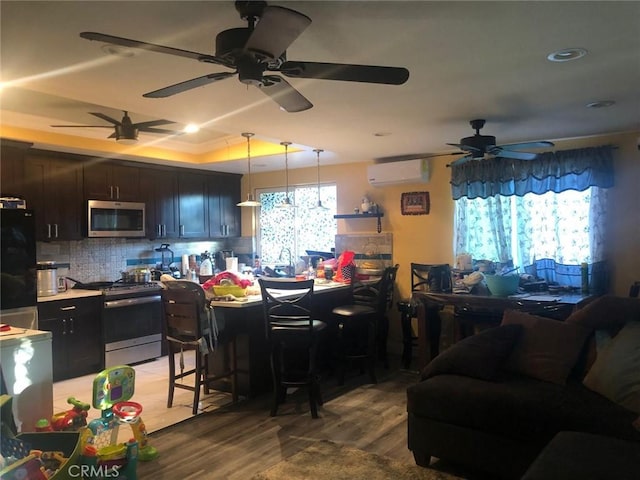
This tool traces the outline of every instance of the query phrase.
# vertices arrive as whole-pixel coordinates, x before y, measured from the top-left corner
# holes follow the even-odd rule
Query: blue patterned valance
[[[513,195],[522,196],[528,193],[542,194],[549,191],[560,192],[571,189],[581,191],[593,186],[608,188],[613,186],[613,145],[542,153],[534,160],[516,160],[499,157],[477,161],[469,161],[451,167],[452,198],[456,200],[462,197],[475,198],[487,198],[496,195]]]

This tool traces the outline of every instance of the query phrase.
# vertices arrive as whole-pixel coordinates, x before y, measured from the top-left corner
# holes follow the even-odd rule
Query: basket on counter
[[[242,297],[246,296],[246,288],[241,287],[237,285],[215,285],[212,287],[215,295],[218,296],[232,295],[235,297]]]

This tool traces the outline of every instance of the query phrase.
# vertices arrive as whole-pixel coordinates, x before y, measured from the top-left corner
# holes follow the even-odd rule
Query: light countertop
[[[258,295],[248,295],[239,300],[231,301],[212,301],[211,304],[213,307],[232,308],[240,308],[253,307],[262,304],[262,297],[259,293]],[[316,283],[314,286],[314,295],[320,295],[326,292],[349,288],[349,285],[344,283],[331,281],[327,283]],[[280,296],[284,298],[288,296],[293,296],[290,294],[283,293]],[[277,297],[280,295],[273,295]]]
[[[12,326],[9,330],[0,332],[0,343],[3,349],[10,346],[20,344],[26,340],[31,341],[38,341],[52,338],[52,332],[48,331],[33,330],[22,328]]]
[[[38,303],[61,300],[65,300],[79,298],[97,296],[101,296],[102,292],[98,290],[69,289],[54,295],[50,296],[38,297],[37,300]]]

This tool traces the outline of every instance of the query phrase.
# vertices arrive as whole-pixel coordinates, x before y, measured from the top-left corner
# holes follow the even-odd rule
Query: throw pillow
[[[581,326],[513,310],[505,310],[501,325],[521,325],[523,329],[522,333],[505,364],[505,369],[541,380],[558,384],[564,384],[579,355],[589,331]]]
[[[613,338],[608,337],[602,338],[600,331],[597,338],[598,355],[596,360],[586,376],[583,383],[586,387],[635,412],[640,414],[640,322],[633,321],[627,323],[621,331]]]
[[[495,378],[499,369],[510,353],[522,329],[520,325],[508,325],[486,329],[477,334],[465,338],[454,344],[435,358],[423,369],[422,380],[441,374],[457,374],[487,380],[491,380]]]
[[[570,315],[566,320],[567,323],[575,323],[593,329],[614,329],[619,328],[628,321],[640,321],[640,298],[618,297],[611,295],[605,295],[595,299],[584,307],[577,310]]]

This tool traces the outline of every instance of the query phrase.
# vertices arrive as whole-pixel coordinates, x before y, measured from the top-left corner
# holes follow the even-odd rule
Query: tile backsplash
[[[121,278],[121,272],[137,266],[154,267],[161,261],[161,253],[154,250],[165,242],[133,239],[108,238],[104,239],[89,239],[78,241],[54,242],[37,242],[37,261],[55,261],[63,267],[58,269],[58,276],[67,276],[83,282],[106,281],[114,281]],[[251,253],[252,238],[248,237],[201,241],[169,241],[169,248],[173,251],[174,261],[179,268],[182,254],[195,254],[199,258],[201,253],[208,251],[213,254],[223,249],[232,249],[240,259],[244,256],[248,259]]]
[[[355,252],[355,262],[358,267],[362,266],[369,267],[369,265],[364,265],[373,263],[383,267],[391,266],[393,261],[393,233],[383,233],[381,234],[340,234],[335,236],[336,254],[338,255],[346,250]]]

